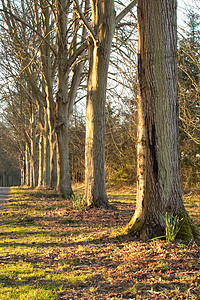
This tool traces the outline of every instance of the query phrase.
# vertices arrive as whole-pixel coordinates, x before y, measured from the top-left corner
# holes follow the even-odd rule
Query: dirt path
[[[0,209],[2,206],[3,201],[7,199],[10,195],[10,188],[8,187],[0,187]]]

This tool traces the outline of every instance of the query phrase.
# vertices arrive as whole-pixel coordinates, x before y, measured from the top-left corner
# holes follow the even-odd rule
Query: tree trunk
[[[128,226],[129,232],[138,234],[142,239],[146,239],[163,235],[165,231],[165,223],[163,217],[167,213],[173,216],[184,216],[187,220],[180,231],[180,236],[191,238],[192,234],[189,228],[189,221],[184,206],[182,196],[180,176],[179,137],[178,114],[178,88],[177,55],[177,22],[176,18],[177,6],[177,0],[138,0],[139,47],[138,58],[139,88],[138,113],[137,174],[138,178],[136,211]]]
[[[56,189],[57,185],[57,159],[56,142],[56,137],[54,131],[53,134],[50,133],[50,166],[50,186],[51,188]]]
[[[26,167],[25,152],[25,147],[23,147],[24,152],[21,158],[21,172],[20,185],[23,186],[25,185],[26,181]]]
[[[57,146],[58,178],[57,187],[59,191],[63,197],[69,197],[72,195],[71,178],[70,174],[69,155],[69,108],[68,85],[68,71],[66,71],[66,59],[68,56],[66,36],[67,29],[68,13],[68,7],[69,3],[65,0],[56,0],[57,10],[57,39],[58,51],[57,64],[58,68],[57,73],[57,83],[56,106],[56,130]]]
[[[106,94],[107,78],[111,46],[115,25],[115,19],[114,2],[111,0],[98,0],[96,1],[92,1],[92,27],[95,30],[98,40],[95,41],[91,39],[91,43],[89,49],[89,67],[88,90],[86,116],[86,134],[85,157],[85,201],[87,206],[94,207],[108,207],[108,199],[106,194],[105,179],[104,139],[105,121],[105,108]]]
[[[30,162],[30,186],[32,187],[36,187],[37,181],[38,172],[37,174],[37,168],[36,163],[37,165],[36,156],[36,136],[34,135],[31,140],[31,145]]]
[[[39,163],[38,179],[38,187],[41,187],[43,183],[43,171],[44,159],[44,155],[43,140],[43,135],[41,131],[39,139],[39,158],[38,165]]]
[[[25,174],[26,178],[25,181],[25,185],[28,186],[30,185],[30,167],[29,152],[29,147],[28,143],[26,143],[25,150],[25,163],[26,167]]]
[[[38,152],[38,187],[41,187],[43,184],[43,180],[44,162],[44,144],[43,140],[44,130],[44,106],[40,104],[39,106],[38,104],[38,120],[40,132],[39,135]]]
[[[36,187],[37,182],[38,178],[37,161],[36,145],[37,141],[36,142],[37,137],[36,136],[37,128],[36,123],[37,125],[37,113],[36,109],[34,105],[32,105],[31,112],[31,117],[30,122],[31,126],[30,143],[30,186],[32,187]]]
[[[57,138],[57,147],[58,177],[58,189],[62,196],[69,198],[72,194],[71,179],[70,171],[69,156],[69,135],[68,122],[65,113],[65,115],[61,116],[63,117],[63,124],[61,124],[56,128]],[[60,105],[61,107],[61,102]],[[62,113],[63,115],[63,110]]]
[[[46,103],[46,107],[48,119],[49,133],[48,139],[49,145],[47,148],[49,152],[49,160],[48,164],[46,168],[47,172],[46,179],[46,185],[50,185],[51,188],[56,188],[57,180],[57,171],[55,159],[55,139],[56,141],[55,132],[55,106],[53,90],[53,77],[54,71],[55,66],[53,66],[53,60],[51,56],[51,51],[49,46],[45,43],[42,43],[40,49],[41,53],[41,57],[43,69],[43,74],[45,85]],[[51,43],[51,19],[50,6],[48,5],[48,1],[44,0],[40,0],[40,2],[43,24],[41,29],[39,22],[39,26],[38,30],[42,29],[43,34],[48,43]],[[38,18],[36,16],[36,21]],[[36,10],[37,13],[37,7]]]
[[[42,186],[45,188],[49,186],[50,178],[50,161],[49,144],[49,131],[47,114],[47,110],[48,109],[44,108],[44,119],[42,131],[43,149],[43,171]]]
[[[24,182],[25,177],[24,166],[22,166],[21,169],[21,175],[20,179],[21,177],[20,185],[23,186],[25,185],[25,180]]]

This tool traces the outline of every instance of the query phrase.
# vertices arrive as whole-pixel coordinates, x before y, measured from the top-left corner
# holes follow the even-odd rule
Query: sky
[[[184,22],[186,19],[186,8],[188,7],[192,7],[197,8],[197,4],[200,9],[200,0],[178,0],[178,25],[182,27],[185,27],[185,23]]]

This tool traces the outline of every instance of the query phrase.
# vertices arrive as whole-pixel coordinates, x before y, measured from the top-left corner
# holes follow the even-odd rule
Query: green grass
[[[78,201],[78,205],[60,197],[51,191],[12,188],[12,197],[4,204],[4,209],[0,211],[0,300],[7,299],[41,299],[138,299],[174,299],[198,299],[200,280],[199,249],[195,242],[188,245],[179,243],[170,244],[163,241],[153,241],[149,243],[127,240],[119,240],[116,236],[129,221],[135,208],[135,192],[128,190],[109,190],[108,195],[113,208],[106,210],[93,209],[88,211],[79,206],[82,191],[82,187],[77,189],[77,196],[74,201]],[[195,223],[199,226],[200,204],[200,196],[190,194],[185,197],[186,206]]]

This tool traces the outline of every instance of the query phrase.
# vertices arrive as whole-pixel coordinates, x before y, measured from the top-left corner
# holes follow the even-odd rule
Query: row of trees
[[[88,86],[86,121],[86,128],[92,128],[92,130],[86,130],[86,198],[88,203],[102,200],[102,205],[108,205],[105,189],[104,158],[104,134],[105,100],[110,51],[115,27],[135,4],[135,0],[116,16],[113,2],[108,1],[91,3],[91,10],[89,1],[82,2],[80,6],[77,1],[57,1],[50,3],[46,1],[35,1],[33,6],[30,1],[13,2],[15,1],[2,1],[2,19],[1,23],[2,39],[2,66],[4,79],[11,80],[4,88],[2,94],[2,99],[6,100],[9,113],[6,117],[8,122],[13,124],[19,136],[20,151],[21,155],[22,184],[56,187],[64,197],[72,195],[69,153],[69,128],[74,102],[78,100],[77,93],[80,97],[85,95],[81,83]],[[91,183],[91,177],[98,177],[94,180],[99,182],[97,189],[95,182]],[[94,168],[94,160],[98,167]]]
[[[7,186],[20,185],[20,172],[18,166],[18,162],[17,164],[19,158],[18,155],[19,155],[18,150],[18,146],[14,141],[14,139],[10,130],[1,123],[0,124],[0,186]]]
[[[164,229],[162,211],[175,215],[185,214],[180,185],[178,107],[176,16],[176,1],[138,1],[139,47],[138,61],[139,91],[138,103],[136,102],[137,96],[135,64],[136,60],[134,48],[135,40],[135,17],[131,9],[136,5],[134,0],[122,10],[122,3],[117,2],[115,7],[113,0],[83,1],[80,5],[76,0],[36,1],[22,0],[18,2],[1,0],[2,8],[1,30],[3,79],[8,81],[2,85],[2,100],[6,101],[4,112],[6,120],[15,131],[15,137],[20,153],[22,184],[57,188],[63,196],[70,197],[72,193],[71,180],[71,172],[76,180],[82,179],[83,153],[83,147],[85,143],[85,201],[88,206],[108,207],[108,202],[105,185],[105,163],[104,148],[106,152],[107,166],[111,165],[112,172],[119,165],[127,167],[127,162],[136,156],[132,146],[136,143],[136,129],[137,133],[137,175],[138,187],[136,212],[129,225],[130,231],[136,231],[143,237],[161,234]],[[184,139],[187,135],[198,145],[198,98],[189,107],[183,99],[181,120]],[[181,98],[192,93],[194,84],[186,88],[188,81],[199,80],[198,76],[193,79],[185,68],[185,60],[184,55],[191,56],[184,46],[184,37],[180,46],[180,68],[187,77],[181,76]],[[75,115],[72,121],[71,117],[74,105],[79,112],[82,106],[77,101],[84,97],[86,85],[87,87],[86,121]],[[109,73],[109,65],[112,45],[118,54],[112,57],[112,66]],[[123,93],[123,101],[114,108],[113,99],[119,98]],[[192,106],[194,110],[193,124],[187,125]],[[108,87],[110,102],[106,105],[106,90],[108,76],[110,80]],[[188,158],[188,153],[182,149],[181,155]],[[120,70],[120,78],[115,73],[116,69]],[[131,11],[130,18],[122,19]],[[106,145],[104,135],[106,118],[106,128]],[[74,149],[71,153],[71,168],[69,148]],[[188,64],[192,71],[193,66],[189,60]],[[188,118],[183,117],[186,110]],[[138,111],[138,118],[136,121],[136,111]],[[116,31],[116,39],[112,39]],[[137,176],[132,172],[132,178]],[[75,157],[75,150],[79,154]],[[84,143],[84,130],[86,130]],[[124,25],[127,29],[124,33]],[[198,97],[197,87],[195,90]]]

